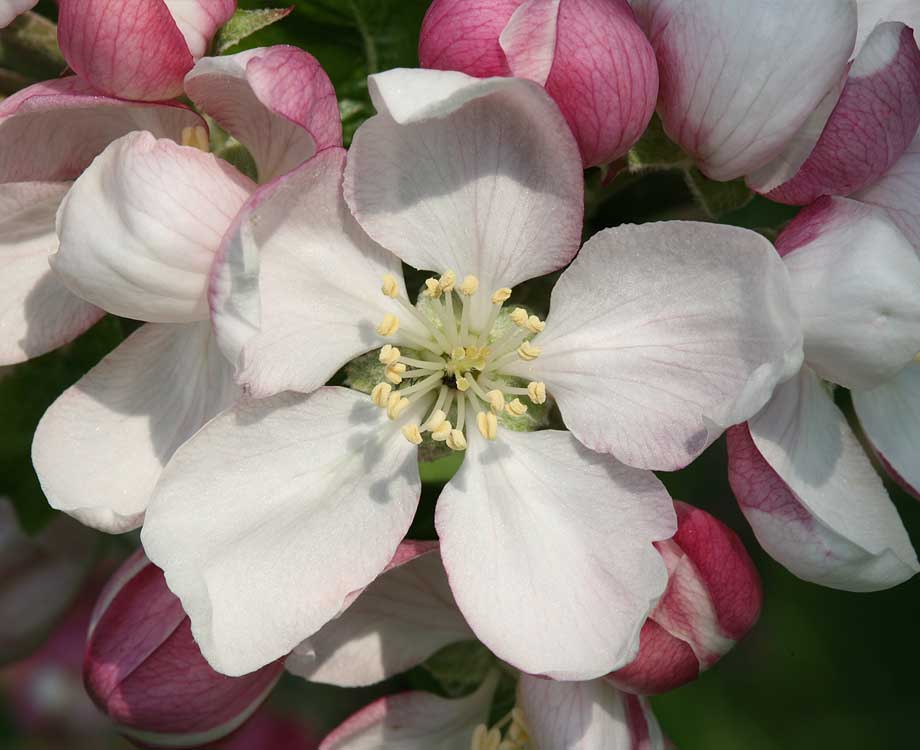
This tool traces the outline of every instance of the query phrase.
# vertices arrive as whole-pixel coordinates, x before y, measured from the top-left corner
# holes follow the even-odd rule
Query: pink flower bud
[[[245,676],[233,678],[215,672],[203,658],[193,638],[190,623],[178,600],[167,587],[163,573],[138,550],[112,577],[97,602],[89,630],[84,666],[84,683],[94,702],[119,726],[119,730],[148,747],[194,747],[210,744],[234,731],[244,723],[266,698],[283,671],[283,662],[277,661]]]
[[[654,110],[658,89],[658,72],[652,47],[640,29],[627,0],[434,0],[425,18],[420,35],[419,56],[422,67],[460,71],[476,77],[511,76],[531,79],[545,87],[562,111],[578,143],[585,167],[607,164],[624,155],[644,131]]]
[[[641,631],[639,655],[632,663],[608,676],[608,680],[620,689],[636,694],[656,694],[672,690],[694,679],[728,652],[756,623],[761,610],[762,594],[759,576],[742,543],[735,533],[708,513],[677,501],[678,530],[673,539],[656,544],[668,567],[669,581],[667,590]]]

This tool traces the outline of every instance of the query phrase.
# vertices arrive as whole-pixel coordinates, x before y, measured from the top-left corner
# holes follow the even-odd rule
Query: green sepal
[[[453,698],[468,695],[480,686],[497,663],[495,657],[478,641],[472,640],[451,644],[443,648],[427,660],[421,667],[435,680],[443,695]]]
[[[267,27],[285,18],[294,10],[293,6],[287,8],[246,10],[242,9],[237,10],[234,15],[217,33],[213,47],[216,54],[221,55],[226,53],[233,47],[262,29]]]
[[[691,164],[691,158],[665,134],[660,118],[655,114],[644,134],[628,153],[627,164],[630,171],[673,169],[681,169],[688,168]]]
[[[725,182],[719,182],[708,179],[696,167],[685,169],[685,177],[687,185],[698,203],[710,218],[715,219],[744,207],[753,199],[754,194],[745,183],[743,178]]]

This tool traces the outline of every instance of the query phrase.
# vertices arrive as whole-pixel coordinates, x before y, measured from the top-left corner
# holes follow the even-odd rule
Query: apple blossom
[[[669,568],[669,587],[641,630],[639,655],[632,663],[606,677],[612,684],[624,691],[646,695],[672,690],[697,677],[699,673],[711,667],[735,645],[755,624],[760,614],[762,595],[759,576],[742,543],[732,531],[708,513],[677,501],[678,530],[673,539],[655,543]]]
[[[235,401],[240,393],[212,335],[206,288],[213,258],[235,216],[257,185],[208,149],[208,133],[202,126],[185,130],[182,146],[146,132],[133,133],[110,144],[69,190],[58,213],[59,251],[50,259],[57,278],[82,300],[117,315],[147,322],[48,408],[33,441],[33,463],[49,502],[85,523],[113,533],[139,526],[159,473],[177,447],[207,421]],[[331,84],[313,56],[292,47],[271,47],[216,59],[203,58],[188,76],[188,92],[201,107],[249,147],[262,177],[268,180],[341,139],[341,127]]]
[[[29,10],[37,4],[38,0],[0,0],[0,29],[4,28],[10,24],[16,17]]]
[[[531,79],[543,86],[560,108],[574,134],[585,166],[605,165],[623,156],[643,133],[653,113],[658,90],[658,73],[651,47],[636,22],[627,0],[435,0],[428,9],[420,34],[419,57],[422,67],[463,72],[477,77],[514,76]]]
[[[70,67],[97,90],[110,96],[134,100],[157,101],[179,96],[183,93],[183,80],[199,59],[206,55],[212,38],[220,27],[231,18],[236,8],[236,0],[122,0],[118,3],[107,0],[59,0],[60,7],[58,33],[60,47]]]
[[[649,468],[678,468],[700,454],[724,428],[757,412],[789,369],[799,367],[801,341],[782,264],[764,238],[742,229],[680,222],[605,230],[589,241],[555,286],[549,319],[503,310],[515,284],[565,266],[579,249],[582,212],[582,172],[575,142],[544,89],[525,79],[475,79],[456,72],[397,70],[371,77],[370,87],[378,112],[354,136],[343,188],[357,223],[342,198],[343,152],[331,148],[253,196],[225,241],[212,275],[211,298],[216,333],[245,390],[263,400],[245,400],[212,421],[175,455],[158,483],[141,539],[183,602],[204,655],[219,672],[244,674],[290,651],[339,613],[348,593],[365,587],[384,568],[409,527],[418,503],[417,445],[427,438],[466,452],[465,462],[439,498],[436,521],[453,593],[473,631],[494,653],[526,672],[576,679],[601,676],[635,657],[640,626],[666,587],[666,568],[652,545],[675,530],[672,503]],[[382,379],[371,396],[323,384],[346,362],[380,346]],[[548,398],[554,397],[571,431],[520,432],[520,413]],[[437,272],[413,306],[402,278],[400,261]]]
[[[15,509],[7,498],[0,498],[0,665],[24,658],[42,642],[71,604],[87,577],[92,561],[96,540],[92,533],[63,516],[55,517],[48,526],[35,536],[30,536],[20,528]]]
[[[29,86],[0,103],[0,297],[0,365],[14,364],[45,353],[74,339],[102,317],[104,311],[70,293],[48,268],[48,257],[59,247],[54,225],[57,210],[73,181],[109,143],[132,131],[147,130],[159,137],[181,140],[184,132],[191,132],[205,124],[197,114],[181,105],[130,103],[101,96],[80,79],[70,77]]]
[[[282,662],[272,663],[245,677],[230,678],[213,671],[202,657],[192,637],[189,622],[178,600],[167,588],[162,572],[148,561],[140,551],[131,556],[114,574],[100,595],[90,621],[83,671],[87,691],[99,708],[117,724],[120,731],[149,747],[191,747],[209,745],[237,729],[261,704],[277,682],[283,670]]]
[[[891,587],[913,576],[920,567],[906,532],[882,484],[823,381],[847,386],[883,444],[917,432],[917,423],[909,409],[894,417],[900,385],[908,386],[916,373],[915,355],[920,347],[920,260],[909,242],[880,209],[844,198],[823,198],[797,216],[776,242],[789,270],[795,303],[802,320],[806,364],[798,375],[780,386],[767,406],[746,424],[729,430],[729,471],[733,491],[764,549],[799,577],[820,584],[852,591],[870,591]],[[894,453],[900,461],[917,443],[908,442]]]

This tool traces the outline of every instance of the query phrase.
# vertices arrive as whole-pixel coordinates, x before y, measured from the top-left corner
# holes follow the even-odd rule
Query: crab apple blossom
[[[605,165],[623,156],[644,132],[654,110],[658,89],[658,73],[653,51],[639,27],[627,0],[434,0],[427,13],[420,32],[419,57],[422,67],[443,70],[454,70],[478,77],[515,76],[533,80],[544,87],[560,108],[575,137],[585,166]]]
[[[881,209],[844,198],[824,198],[801,213],[778,238],[777,247],[790,273],[795,303],[801,317],[804,337],[805,365],[797,376],[780,385],[766,407],[750,421],[729,431],[729,470],[732,489],[762,546],[799,578],[844,590],[869,591],[888,588],[909,579],[920,569],[909,538],[878,476],[834,400],[827,382],[849,387],[855,403],[873,403],[873,394],[884,407],[885,423],[869,420],[880,436],[897,440],[916,433],[917,425],[909,408],[896,419],[891,413],[899,401],[885,397],[915,375],[915,355],[920,348],[920,261],[912,246]],[[898,449],[898,461],[917,444],[913,441]]]
[[[213,271],[210,297],[217,336],[250,398],[216,418],[176,453],[160,479],[142,533],[143,544],[183,602],[204,655],[219,672],[243,674],[287,653],[338,614],[349,593],[363,588],[383,570],[410,526],[419,498],[418,444],[429,440],[466,453],[463,465],[441,494],[435,518],[452,591],[473,632],[499,657],[530,673],[575,679],[594,678],[626,665],[636,654],[640,626],[666,588],[667,569],[653,545],[675,532],[673,505],[651,469],[683,466],[699,454],[725,427],[757,413],[780,378],[801,362],[801,340],[782,263],[762,236],[740,229],[682,222],[605,230],[589,241],[555,286],[548,319],[504,309],[516,284],[567,265],[579,248],[582,212],[582,171],[576,144],[550,97],[534,82],[510,78],[476,79],[454,72],[397,69],[369,79],[378,114],[358,128],[343,176],[344,152],[330,148],[253,196],[226,238]],[[382,377],[370,396],[340,387],[321,387],[344,363],[377,349]],[[552,397],[570,430],[519,431],[521,414]],[[413,305],[402,276],[400,261],[435,272]]]
[[[612,684],[624,691],[646,695],[665,692],[681,686],[712,666],[749,632],[759,617],[762,601],[762,594],[759,576],[740,539],[722,523],[706,512],[677,501],[678,530],[673,538],[656,544],[668,567],[669,577],[668,588],[641,630],[639,654],[633,662],[607,677]]]
[[[59,251],[50,259],[57,278],[81,300],[117,315],[147,322],[50,406],[37,429],[33,445],[33,463],[49,502],[85,523],[113,533],[139,526],[159,473],[177,447],[207,421],[235,401],[240,392],[210,330],[207,286],[211,265],[225,233],[257,185],[207,149],[208,131],[198,126],[184,132],[184,146],[138,131],[111,143],[69,190],[58,212]],[[214,60],[203,58],[189,76],[189,94],[250,149],[260,173],[269,178],[341,139],[340,121],[331,84],[314,57],[290,47],[272,47]]]
[[[284,668],[280,660],[244,677],[230,678],[212,671],[193,640],[189,622],[177,598],[168,590],[162,573],[138,550],[114,574],[100,595],[90,622],[83,668],[86,689],[97,706],[118,725],[119,731],[149,747],[192,747],[209,745],[236,730],[261,705],[278,680]]]
[[[97,90],[110,96],[134,100],[159,101],[183,94],[183,80],[198,60],[206,55],[212,39],[219,28],[231,18],[236,8],[235,0],[74,0],[59,0],[60,7],[58,33],[60,47],[69,66]]]
[[[45,353],[74,339],[101,318],[104,311],[71,293],[50,271],[47,258],[59,248],[54,222],[57,211],[73,180],[113,141],[133,131],[146,130],[161,138],[182,139],[184,133],[203,127],[204,122],[196,113],[181,105],[131,103],[103,97],[78,78],[70,77],[29,86],[0,102],[0,294],[0,365],[14,364]]]
[[[57,517],[37,535],[31,536],[20,528],[15,509],[7,498],[0,498],[0,666],[24,658],[42,642],[64,614],[76,596],[89,573],[96,544],[95,535],[65,517]]]
[[[10,24],[18,16],[34,7],[39,0],[0,0],[0,29],[4,28]]]

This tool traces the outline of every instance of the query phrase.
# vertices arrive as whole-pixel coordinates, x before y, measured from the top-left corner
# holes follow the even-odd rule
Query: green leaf
[[[214,49],[217,55],[225,54],[228,50],[259,31],[285,18],[294,10],[293,6],[287,8],[255,9],[251,10],[241,9],[237,10],[232,18],[219,30],[214,43]]]
[[[719,182],[708,179],[695,167],[685,170],[685,177],[688,186],[699,204],[710,218],[715,219],[744,207],[752,200],[754,194],[747,186],[743,178],[727,182]]]
[[[435,680],[445,696],[456,697],[466,695],[478,688],[496,663],[495,657],[478,641],[465,641],[446,646],[426,661],[422,666]]]
[[[667,137],[660,119],[657,114],[652,118],[646,131],[641,138],[630,151],[627,157],[627,163],[630,171],[636,171],[656,169],[688,168],[691,162],[687,154]]]

